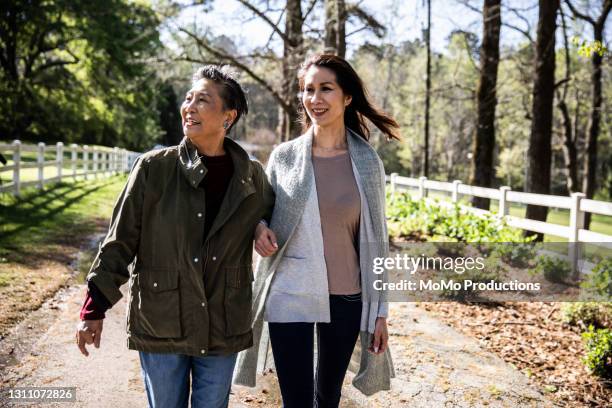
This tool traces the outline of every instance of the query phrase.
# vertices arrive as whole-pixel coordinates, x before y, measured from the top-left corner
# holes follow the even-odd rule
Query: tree
[[[480,54],[480,78],[477,93],[478,113],[472,160],[472,167],[471,184],[487,187],[491,186],[495,176],[493,164],[493,159],[495,143],[495,116],[497,100],[496,95],[497,76],[499,61],[499,43],[501,23],[501,0],[485,0],[483,7],[483,37]],[[472,204],[476,207],[488,210],[490,202],[489,198],[473,197]]]
[[[559,8],[559,0],[539,0],[539,14],[537,30],[533,94],[531,131],[529,142],[527,164],[526,191],[535,193],[549,194],[551,178],[551,150],[553,103],[555,84],[555,36],[557,12]],[[527,205],[526,218],[542,221],[546,221],[547,213],[547,207]],[[540,233],[539,239],[543,238]]]
[[[601,114],[602,106],[602,65],[603,57],[599,52],[594,52],[591,58],[592,71],[591,72],[592,100],[591,105],[590,124],[587,137],[586,158],[584,172],[582,189],[587,198],[593,198],[596,188],[597,150],[598,139],[600,131]],[[606,19],[612,8],[612,0],[605,0],[600,14],[596,19],[586,14],[581,13],[570,0],[565,1],[575,17],[588,23],[592,26],[593,30],[594,41],[603,44],[603,36]],[[590,213],[587,213],[585,219],[585,228],[588,228],[590,224]]]
[[[298,112],[299,102],[297,96],[299,92],[299,86],[297,75],[300,65],[304,61],[303,34],[302,29],[304,21],[300,0],[287,0],[286,5],[285,40],[283,44],[282,75],[282,94],[286,103],[286,108],[282,111],[280,130],[281,140],[285,141],[298,136],[301,134],[301,127],[298,121]]]
[[[564,46],[565,78],[557,84],[557,105],[562,117],[563,139],[563,149],[566,172],[566,186],[569,194],[579,191],[578,176],[578,153],[576,145],[577,139],[577,132],[573,132],[572,123],[567,103],[568,87],[571,80],[571,60],[565,15],[562,8],[559,9],[562,23]]]
[[[0,2],[0,108],[0,132],[6,137],[40,141],[73,141],[115,144],[135,148],[145,135],[156,136],[156,113],[149,103],[155,99],[155,82],[149,76],[152,71],[146,64],[147,58],[154,54],[160,45],[157,30],[158,20],[150,7],[121,0],[110,0],[104,3],[79,0],[27,1]]]
[[[181,123],[180,108],[177,96],[171,84],[167,83],[161,84],[160,95],[157,108],[159,112],[160,118],[159,122],[163,133],[160,141],[163,145],[170,146],[179,144],[183,137],[183,133],[181,127]]]
[[[346,53],[346,21],[347,17],[345,0],[325,0],[325,11],[326,15],[325,24],[325,32],[324,49],[326,53],[332,53],[344,58]]]
[[[427,18],[426,41],[427,58],[426,61],[426,83],[425,106],[424,140],[424,148],[423,152],[424,156],[423,163],[423,176],[428,177],[429,175],[429,153],[430,131],[430,109],[431,101],[430,103],[431,95],[431,0],[427,0]]]

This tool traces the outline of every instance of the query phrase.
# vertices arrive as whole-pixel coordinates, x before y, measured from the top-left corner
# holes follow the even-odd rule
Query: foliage
[[[578,47],[578,53],[581,57],[586,58],[590,58],[593,54],[597,54],[602,57],[608,53],[608,49],[601,41],[595,40],[592,41],[582,40],[578,37],[573,37],[572,41],[574,45]]]
[[[584,330],[590,326],[594,326],[596,328],[612,328],[612,303],[608,302],[569,302],[562,305],[562,320],[566,323],[573,326],[577,326]]]
[[[594,267],[583,282],[581,282],[581,287],[593,294],[599,297],[603,300],[610,301],[612,297],[612,259],[608,258],[604,258]]]
[[[603,378],[612,379],[612,329],[594,329],[592,325],[588,331],[582,334],[582,337],[585,342],[586,355],[583,360],[592,373]]]
[[[3,56],[0,66],[0,131],[4,137],[47,142],[61,141],[115,145],[136,149],[149,145],[159,135],[158,116],[155,103],[157,96],[155,73],[148,61],[160,46],[157,28],[159,21],[154,11],[146,3],[123,0],[96,2],[81,0],[52,0],[48,1],[18,1],[2,2],[0,6],[0,52]]]
[[[568,261],[555,256],[540,255],[536,260],[536,266],[533,271],[530,272],[533,274],[542,274],[548,281],[556,283],[563,283],[569,276],[571,272],[571,268]]]
[[[493,215],[477,215],[469,211],[458,204],[447,206],[436,200],[415,200],[406,192],[397,192],[393,195],[388,191],[387,198],[387,214],[389,221],[389,231],[393,237],[406,236],[417,233],[427,236],[443,236],[461,242],[475,243],[512,242],[529,242],[532,238],[524,237],[521,230],[507,226],[504,220]]]

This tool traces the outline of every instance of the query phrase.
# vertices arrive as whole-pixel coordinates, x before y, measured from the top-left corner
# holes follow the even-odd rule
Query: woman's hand
[[[255,249],[258,254],[263,257],[267,257],[273,255],[278,249],[277,241],[274,232],[265,225],[263,223],[259,223],[256,229],[255,234]]]
[[[93,343],[96,348],[100,348],[101,335],[103,327],[103,320],[101,319],[99,320],[85,320],[80,322],[77,328],[76,337],[77,345],[79,349],[83,355],[88,356],[89,353],[85,346],[87,344],[91,344]]]
[[[368,350],[375,354],[380,354],[384,353],[388,346],[388,334],[387,327],[386,318],[382,317],[377,317],[375,325],[375,329],[372,344]]]

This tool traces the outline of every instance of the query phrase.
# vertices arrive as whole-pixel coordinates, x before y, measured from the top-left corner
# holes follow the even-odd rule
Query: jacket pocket
[[[283,256],[276,269],[274,279],[272,283],[271,290],[292,294],[310,294],[317,293],[318,282],[313,282],[313,277],[309,265],[308,259],[301,257],[287,256]]]
[[[135,308],[132,315],[134,321],[130,325],[134,332],[157,338],[182,338],[180,295],[178,274],[175,270],[163,269],[148,269],[139,271],[137,277],[138,289],[137,298],[133,299]]]
[[[225,268],[226,280],[224,302],[226,328],[225,326],[225,336],[234,336],[244,334],[251,330],[252,310],[252,292],[253,272],[251,266],[241,266],[239,267],[229,267]]]

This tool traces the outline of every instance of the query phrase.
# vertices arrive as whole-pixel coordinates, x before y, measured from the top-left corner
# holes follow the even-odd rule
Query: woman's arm
[[[127,182],[114,208],[108,232],[93,263],[87,278],[88,283],[93,284],[98,288],[112,306],[122,297],[119,289],[129,278],[128,266],[132,263],[137,253],[140,239],[142,211],[146,181],[146,168],[141,156],[135,163]]]

